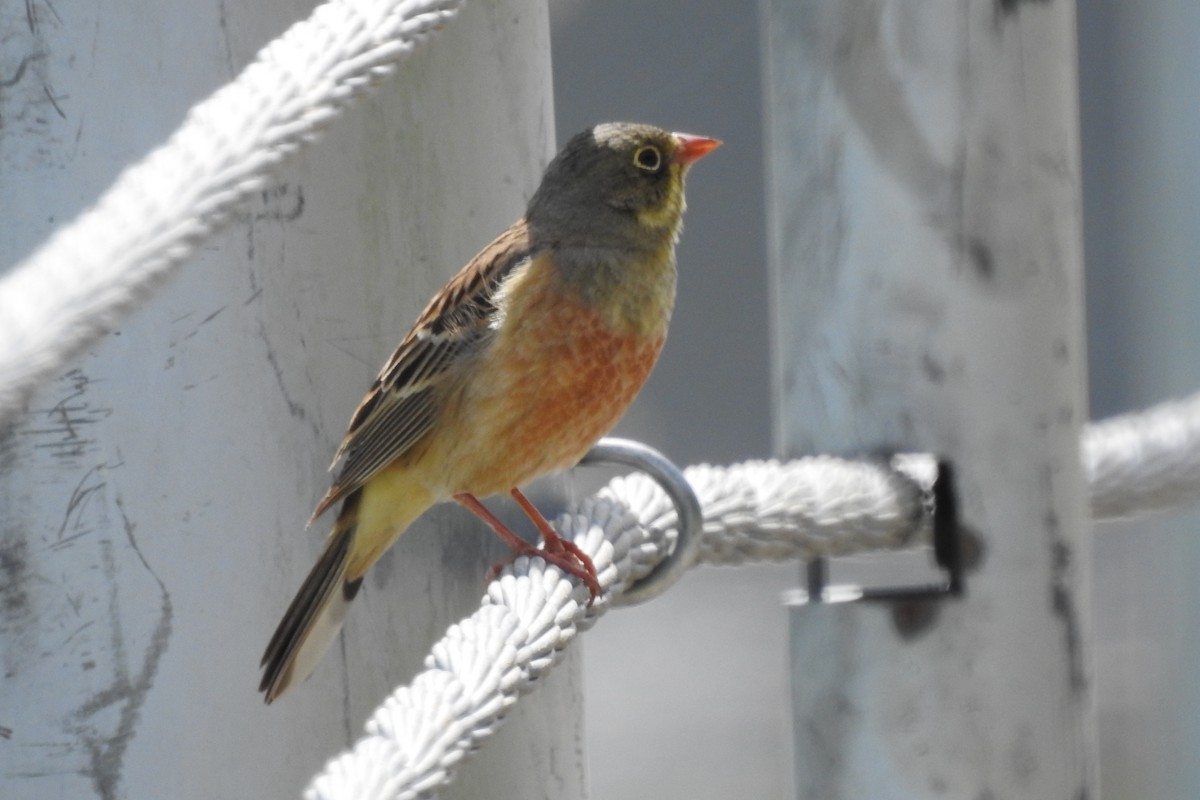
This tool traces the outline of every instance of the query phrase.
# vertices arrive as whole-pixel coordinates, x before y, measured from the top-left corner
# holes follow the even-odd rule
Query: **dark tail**
[[[264,653],[261,664],[265,669],[259,688],[268,704],[295,685],[307,678],[340,630],[348,607],[361,586],[361,578],[348,582],[345,578],[347,565],[357,526],[357,510],[359,494],[355,493],[346,499],[324,550],[285,613]]]

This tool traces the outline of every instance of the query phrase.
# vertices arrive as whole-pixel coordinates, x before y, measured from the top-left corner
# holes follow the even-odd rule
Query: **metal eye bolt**
[[[640,442],[618,438],[603,438],[580,460],[580,465],[589,466],[613,464],[632,468],[649,476],[662,488],[672,502],[677,514],[677,537],[671,552],[646,575],[628,588],[621,596],[619,605],[631,605],[644,602],[661,594],[678,580],[694,564],[698,553],[703,523],[703,517],[699,501],[680,469],[658,451]]]

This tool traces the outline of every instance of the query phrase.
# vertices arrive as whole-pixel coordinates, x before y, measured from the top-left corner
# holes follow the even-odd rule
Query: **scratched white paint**
[[[1086,413],[1074,7],[1069,3],[964,0],[848,2],[767,0],[765,7],[770,245],[775,285],[777,443],[784,453],[931,450],[953,460],[957,473],[963,524],[980,549],[963,598],[923,609],[852,603],[801,607],[792,612],[793,687],[797,795],[805,800],[946,798],[1078,800],[1097,797],[1088,582],[1091,560],[1077,442]]]
[[[58,797],[293,797],[324,761],[360,733],[365,716],[392,687],[408,679],[448,623],[475,608],[488,567],[504,550],[457,509],[434,510],[372,571],[342,640],[309,682],[268,709],[256,694],[258,658],[274,625],[317,554],[324,529],[302,527],[326,483],[325,468],[360,393],[433,291],[486,241],[518,216],[554,146],[546,9],[539,0],[468,3],[461,16],[376,93],[285,169],[276,184],[203,249],[175,280],[70,372],[38,394],[27,416],[0,437],[0,790],[6,800]],[[0,264],[11,265],[107,186],[123,166],[166,138],[191,104],[234,75],[264,43],[309,9],[282,2],[179,4],[153,9],[126,4],[30,3],[0,3]],[[572,655],[462,771],[446,796],[582,796],[577,662]]]

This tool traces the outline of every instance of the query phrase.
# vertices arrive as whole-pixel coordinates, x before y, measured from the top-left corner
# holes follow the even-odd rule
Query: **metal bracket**
[[[932,541],[935,561],[945,572],[945,581],[922,585],[889,587],[867,587],[852,585],[828,585],[828,562],[822,557],[807,562],[805,576],[807,597],[804,602],[811,604],[857,601],[877,601],[888,602],[935,599],[960,596],[965,592],[964,557],[953,468],[949,461],[938,459],[936,474],[931,485],[922,489],[932,517]]]
[[[580,461],[580,465],[589,466],[613,464],[632,468],[649,476],[662,488],[672,502],[677,514],[677,537],[671,552],[646,575],[631,585],[620,597],[618,605],[634,605],[656,597],[676,582],[693,564],[698,553],[703,525],[703,517],[699,501],[680,469],[660,452],[642,443],[626,439],[606,437],[600,440]]]

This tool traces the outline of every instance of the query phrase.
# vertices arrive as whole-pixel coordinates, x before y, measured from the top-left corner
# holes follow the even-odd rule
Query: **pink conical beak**
[[[722,144],[721,140],[705,137],[682,133],[672,133],[679,144],[671,160],[681,164],[689,165],[700,159]]]

